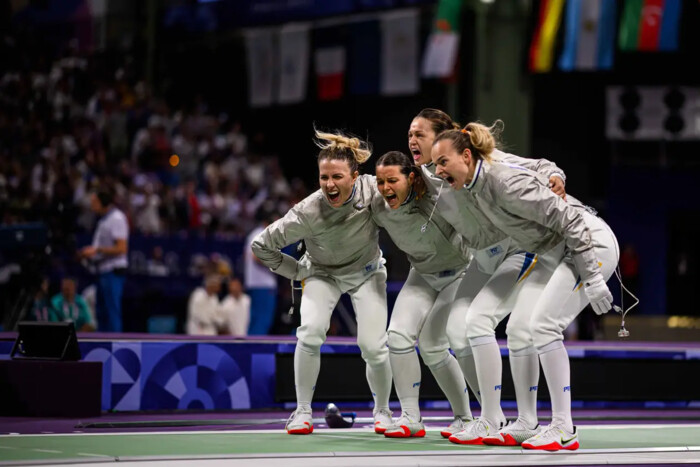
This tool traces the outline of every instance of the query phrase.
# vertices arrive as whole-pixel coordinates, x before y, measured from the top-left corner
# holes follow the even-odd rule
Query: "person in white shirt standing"
[[[106,188],[101,188],[91,194],[91,209],[100,216],[93,238],[92,244],[81,249],[78,255],[92,262],[98,274],[97,289],[96,311],[99,330],[110,332],[122,332],[122,317],[121,302],[128,261],[127,257],[129,228],[127,219],[124,213],[114,205],[114,195],[112,191]]]
[[[233,277],[228,280],[228,294],[221,303],[221,311],[225,332],[234,336],[247,336],[250,318],[251,298],[243,292],[243,288],[240,279]]]
[[[204,281],[204,286],[197,287],[190,296],[188,307],[188,318],[186,326],[186,331],[188,335],[218,335],[224,323],[224,319],[221,310],[221,306],[218,295],[221,287],[221,277],[213,274],[206,277]]]
[[[268,335],[274,320],[277,302],[277,296],[278,276],[258,260],[252,252],[250,246],[255,238],[270,224],[276,220],[275,216],[261,209],[256,215],[259,223],[248,235],[245,241],[244,256],[244,283],[246,291],[250,297],[250,323],[246,334],[253,335]]]

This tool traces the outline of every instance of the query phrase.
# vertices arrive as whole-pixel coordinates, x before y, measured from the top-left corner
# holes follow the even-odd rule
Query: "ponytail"
[[[497,148],[497,139],[503,129],[503,122],[497,119],[492,126],[488,127],[480,123],[472,122],[468,123],[462,130],[449,130],[442,133],[437,136],[433,144],[443,140],[450,140],[456,151],[462,153],[465,149],[469,149],[477,160],[484,160],[489,161],[491,158],[491,153]]]
[[[321,150],[318,155],[318,163],[324,159],[335,160],[344,160],[348,162],[352,173],[359,169],[359,165],[365,162],[370,158],[372,154],[370,144],[355,137],[347,136],[339,132],[334,133],[324,132],[315,129],[315,143]]]

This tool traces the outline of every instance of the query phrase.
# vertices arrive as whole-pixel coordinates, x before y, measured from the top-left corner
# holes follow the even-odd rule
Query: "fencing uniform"
[[[449,351],[449,344],[445,331],[455,293],[469,262],[470,254],[468,247],[450,224],[439,215],[431,215],[435,207],[434,202],[427,195],[418,200],[412,192],[398,209],[391,209],[379,192],[372,202],[372,214],[377,225],[384,228],[400,250],[406,253],[411,265],[408,276],[396,300],[387,332],[390,357],[396,390],[399,397],[404,414],[421,429],[418,401],[421,378],[419,361],[415,351],[416,340],[423,360],[430,369],[450,403],[458,424],[472,418],[465,381],[457,362]]]
[[[607,225],[588,208],[570,194],[566,201],[552,193],[546,180],[534,173],[518,166],[478,161],[474,179],[466,189],[472,193],[475,204],[493,224],[511,236],[523,248],[539,254],[538,262],[553,272],[558,262],[564,261],[573,277],[569,291],[581,296],[579,284],[582,278],[590,277],[600,270],[606,279],[612,275],[619,258],[619,249],[614,235]],[[585,296],[583,300],[572,300],[565,315],[560,314],[557,323],[550,322],[548,326],[532,325],[532,340],[521,336],[514,337],[515,341],[509,343],[509,348],[517,350],[533,343],[538,349],[556,340],[563,340],[563,331],[587,303]],[[532,315],[534,320],[546,321],[544,317]]]
[[[358,327],[357,337],[362,357],[366,361],[368,382],[374,397],[375,409],[387,409],[391,385],[391,375],[386,338],[387,315],[385,262],[378,245],[378,229],[371,216],[370,207],[372,197],[377,195],[376,182],[373,176],[360,175],[356,181],[350,198],[339,208],[332,207],[320,189],[296,205],[283,217],[269,226],[252,241],[252,250],[261,262],[280,275],[295,280],[303,280],[303,291],[300,309],[301,323],[296,333],[298,340],[295,352],[295,378],[298,406],[310,406],[320,366],[320,348],[326,338],[332,312],[343,292],[350,295],[356,315]],[[301,239],[305,240],[306,252],[299,261],[286,254],[280,253],[280,249]]]
[[[535,255],[529,253],[511,237],[496,226],[476,207],[472,193],[468,190],[453,191],[441,178],[436,176],[434,163],[422,166],[422,172],[431,193],[438,197],[438,210],[455,228],[474,250],[474,259],[459,287],[447,327],[448,337],[469,385],[480,400],[482,407],[482,416],[488,419],[495,429],[506,421],[500,406],[500,400],[502,364],[499,349],[495,337],[495,331],[497,324],[513,310],[513,298],[535,266]],[[544,177],[557,176],[565,180],[565,173],[552,162],[545,159],[528,159],[495,150],[493,154],[495,160],[505,163],[519,163],[541,172]],[[528,361],[532,364],[533,357],[529,356]]]
[[[533,347],[537,349],[552,398],[553,416],[552,426],[563,426],[567,433],[574,433],[570,414],[571,391],[568,358],[563,343],[563,332],[589,302],[588,298],[581,285],[601,274],[605,281],[612,275],[619,259],[619,249],[616,238],[608,226],[588,208],[569,194],[566,201],[551,192],[546,179],[538,174],[516,165],[478,161],[473,179],[466,188],[472,195],[476,207],[497,227],[510,235],[522,247],[537,254],[539,263],[514,299],[513,312],[507,328],[509,349],[513,355]]]

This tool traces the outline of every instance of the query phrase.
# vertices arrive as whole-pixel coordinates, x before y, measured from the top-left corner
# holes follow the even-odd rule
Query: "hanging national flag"
[[[568,0],[564,24],[565,29],[563,50],[559,60],[559,66],[563,71],[608,69],[612,68],[615,39],[615,30],[616,0]]]
[[[259,29],[253,29],[245,31],[245,39],[247,55],[249,94],[249,102],[252,107],[262,107],[271,105],[273,101],[274,78],[276,65],[274,37],[276,32],[273,28],[261,28]]]
[[[461,16],[462,0],[439,0],[434,28],[436,30],[446,32],[459,32],[459,21]]]
[[[454,74],[459,46],[459,21],[461,16],[462,0],[439,0],[433,32],[429,36],[427,45],[422,64],[422,76],[426,78],[449,78]]]
[[[381,16],[382,39],[381,46],[382,53],[381,70],[381,91],[383,95],[415,94],[419,90],[418,67],[418,39],[419,21],[418,10],[412,9],[403,11],[386,13]]]
[[[682,0],[665,0],[664,11],[662,18],[661,28],[658,45],[658,50],[667,52],[670,51],[674,51],[678,49],[679,33],[679,27],[682,5]]]
[[[315,53],[315,61],[316,67],[318,96],[319,100],[335,100],[341,98],[343,94],[346,53],[345,52],[345,47],[339,46],[318,48]]]
[[[347,25],[332,25],[313,29],[314,59],[314,66],[316,77],[317,98],[324,101],[340,99],[345,94],[345,74],[347,70],[347,50],[349,30]]]
[[[297,23],[284,26],[279,30],[279,66],[280,74],[278,100],[280,104],[288,104],[302,102],[306,96],[309,60],[309,25]]]
[[[538,22],[530,49],[529,60],[529,69],[534,72],[547,72],[551,71],[554,58],[554,50],[555,42],[560,26],[563,12],[564,0],[541,0],[538,18]]]
[[[626,0],[622,14],[618,42],[619,48],[624,51],[675,51],[678,47],[679,22],[682,5],[682,0]]]

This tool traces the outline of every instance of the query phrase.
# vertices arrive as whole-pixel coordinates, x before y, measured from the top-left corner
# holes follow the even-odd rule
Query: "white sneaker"
[[[483,444],[487,445],[504,446],[519,446],[523,442],[533,437],[539,433],[540,429],[539,423],[533,429],[519,417],[516,421],[510,422],[503,428],[494,434],[483,438]]]
[[[389,426],[393,425],[392,412],[388,409],[376,409],[373,411],[374,421],[374,426],[375,432],[379,434],[383,434]]]
[[[297,408],[290,416],[285,427],[288,434],[311,434],[313,431],[313,421],[311,409],[301,408]]]
[[[489,422],[482,418],[477,418],[467,423],[467,424],[464,430],[454,434],[449,437],[449,441],[458,444],[475,445],[479,445],[483,444],[482,438],[495,434],[501,426],[492,426]]]
[[[441,434],[444,438],[448,438],[452,435],[460,432],[464,430],[469,422],[473,420],[472,418],[464,418],[456,416],[449,426],[442,430]]]
[[[523,442],[521,446],[526,449],[554,451],[562,450],[577,450],[579,446],[577,430],[574,425],[573,432],[569,432],[563,425],[549,425],[536,435]]]
[[[421,420],[415,421],[406,414],[402,413],[401,417],[393,424],[385,429],[384,437],[395,438],[424,437],[426,434],[425,427]]]

